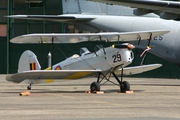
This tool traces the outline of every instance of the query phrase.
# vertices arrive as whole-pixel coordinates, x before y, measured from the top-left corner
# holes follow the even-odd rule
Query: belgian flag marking
[[[30,70],[36,70],[36,63],[30,63]]]
[[[61,68],[62,67],[58,66],[54,69],[57,70],[61,70]]]

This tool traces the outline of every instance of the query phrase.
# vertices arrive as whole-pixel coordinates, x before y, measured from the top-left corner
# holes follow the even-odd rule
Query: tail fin
[[[18,72],[20,72],[32,70],[40,70],[41,68],[41,67],[37,59],[37,57],[32,51],[28,50],[27,50],[23,52],[19,60],[18,68]]]
[[[93,2],[85,0],[62,0],[63,8],[63,13],[66,14],[101,14],[105,11],[102,10],[106,7],[103,6],[107,5],[103,3]]]

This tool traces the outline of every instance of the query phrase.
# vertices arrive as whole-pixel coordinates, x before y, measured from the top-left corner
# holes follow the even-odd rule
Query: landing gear
[[[31,86],[27,86],[27,90],[31,90]]]
[[[121,78],[120,80],[114,72],[115,68],[113,71],[112,69],[105,74],[101,73],[100,72],[97,78],[97,82],[93,82],[90,87],[91,92],[97,91],[101,91],[100,90],[100,84],[105,78],[106,80],[107,81],[102,84],[101,85],[105,84],[106,82],[110,82],[116,85],[120,86],[121,93],[122,92],[129,91],[130,89],[130,85],[127,81],[123,81],[123,69],[122,67],[121,74]],[[110,80],[111,75],[113,75],[115,79],[116,79],[119,84],[117,84],[111,81]],[[110,77],[107,77],[108,76]]]
[[[127,81],[123,81],[123,69],[122,67],[121,74],[121,80],[119,80],[119,79],[114,72],[112,73],[115,78],[119,84],[120,86],[121,92],[129,91],[130,89],[130,85]]]
[[[99,83],[95,82],[93,82],[90,87],[90,90],[91,92],[100,91],[100,87]]]
[[[28,87],[27,85],[27,90],[31,90],[31,83]]]
[[[120,85],[121,92],[129,91],[130,89],[130,85],[127,81],[123,81],[125,82],[122,82],[121,87]]]

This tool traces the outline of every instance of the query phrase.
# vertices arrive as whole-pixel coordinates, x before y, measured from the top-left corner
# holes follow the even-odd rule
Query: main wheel
[[[125,82],[122,82],[121,88],[121,92],[129,91],[130,89],[130,85],[127,81],[123,81]]]
[[[93,82],[90,87],[91,92],[98,91],[100,91],[100,87],[99,83],[95,82]]]

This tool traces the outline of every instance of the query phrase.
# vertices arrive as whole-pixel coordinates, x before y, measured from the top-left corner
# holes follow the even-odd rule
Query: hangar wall
[[[8,0],[7,7],[8,5],[7,10],[9,15],[16,14],[36,14],[47,15],[45,14],[53,15],[62,14],[62,2],[58,0]],[[9,20],[8,25],[8,40],[14,37],[25,34],[36,33],[55,33],[64,32],[63,24],[62,23],[58,23],[45,21],[36,21],[26,20],[6,19]],[[37,54],[41,52],[43,52],[44,54],[48,54],[51,45],[42,51],[40,51],[39,46],[37,45],[20,45],[12,44],[7,42],[7,64],[8,62],[6,69],[7,67],[7,73],[13,73],[17,72],[18,59],[24,50],[29,49],[36,53]],[[41,59],[45,59],[47,58],[43,58]]]
[[[42,68],[46,68],[48,63],[47,58],[48,53],[52,50],[52,45],[40,45],[42,44],[21,45],[13,44],[9,43],[9,40],[14,37],[25,34],[32,33],[50,33],[71,32],[75,31],[68,31],[67,25],[61,23],[44,21],[19,20],[9,19],[3,16],[15,14],[42,14],[46,15],[47,14],[52,15],[63,14],[62,8],[62,4],[61,0],[1,0],[0,9],[0,53],[1,59],[0,70],[0,74],[13,73],[17,72],[18,62],[19,58],[23,51],[28,49],[33,51],[37,55],[41,65],[42,65]],[[164,66],[156,70],[138,75],[134,76],[141,77],[149,77],[172,78],[180,78],[180,70],[178,66],[150,54],[149,53],[145,61],[145,64],[152,63],[160,63]],[[91,51],[93,48],[89,44],[85,43],[81,43],[77,44],[59,44],[54,46],[53,51],[53,57],[54,55],[53,63],[56,63],[75,53],[79,53],[80,47],[88,47]],[[141,60],[138,56],[142,51],[134,51],[137,55],[135,60],[132,65],[139,65]],[[102,43],[96,42],[91,45],[94,46],[97,44],[102,44]],[[70,30],[74,30],[73,26],[69,26],[73,28]],[[109,44],[103,43],[106,46]],[[61,52],[64,51],[65,55]]]
[[[6,16],[8,14],[8,10],[7,5],[8,7],[8,1],[6,0],[2,0],[0,3],[0,58],[1,56],[0,61],[1,61],[0,64],[0,73],[6,73],[7,57],[7,35],[8,37],[7,28],[8,28],[7,25],[7,19],[3,16]]]

